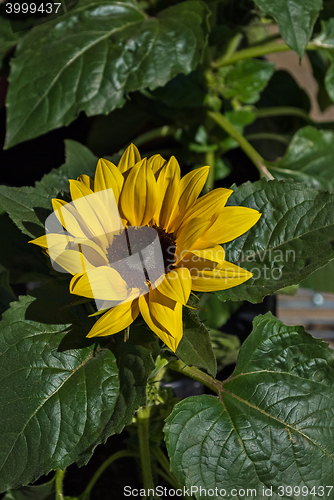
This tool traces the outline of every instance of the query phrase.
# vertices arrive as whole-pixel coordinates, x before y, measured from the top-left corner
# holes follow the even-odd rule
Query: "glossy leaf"
[[[262,301],[264,297],[286,286],[298,283],[317,269],[324,266],[328,261],[334,258],[334,195],[305,187],[305,185],[286,181],[267,181],[263,179],[254,183],[247,182],[239,187],[232,186],[233,192],[227,204],[231,206],[244,206],[259,210],[262,214],[260,220],[244,235],[226,245],[226,260],[248,270],[253,273],[253,277],[241,285],[227,290],[216,292],[220,300],[247,300],[254,303]]]
[[[314,24],[322,7],[322,0],[274,0],[255,0],[255,2],[263,12],[272,16],[277,22],[279,26],[280,32],[286,43],[298,54],[300,58],[303,56],[306,46],[310,39],[312,34]]]
[[[16,56],[12,61],[7,106],[8,114],[6,148],[32,138],[58,127],[70,124],[80,111],[85,111],[88,116],[107,113],[124,104],[126,93],[145,88],[153,89],[164,85],[179,73],[189,73],[196,68],[202,57],[208,34],[208,9],[204,2],[193,0],[174,5],[158,13],[157,17],[148,17],[136,2],[127,0],[121,2],[100,0],[96,3],[84,0],[78,6],[59,18],[34,28],[18,46]]]
[[[0,17],[0,59],[5,56],[7,52],[15,46],[19,37],[17,33],[13,33],[9,20],[3,17]]]
[[[224,87],[222,91],[224,98],[235,98],[245,103],[254,103],[258,101],[260,97],[260,93],[267,84],[273,74],[275,66],[274,64],[255,59],[247,59],[249,60],[240,61],[227,72],[224,77]],[[220,71],[226,71],[226,68]]]
[[[0,186],[0,205],[8,214],[13,221],[22,232],[32,237],[37,237],[45,234],[44,224],[47,217],[52,211],[51,199],[57,195],[59,189],[51,188],[47,189],[43,188],[25,187],[15,188],[17,187]]]
[[[320,21],[321,23],[321,27],[322,29],[320,35],[313,40],[319,47],[329,49],[334,49],[334,18],[331,18],[327,21]]]
[[[46,483],[40,485],[36,485],[26,486],[16,490],[9,490],[3,498],[2,500],[54,500],[55,496],[55,487],[54,478],[52,480]]]
[[[115,357],[108,348],[94,350],[94,344],[85,341],[82,347],[78,348],[81,341],[72,341],[71,322],[75,323],[75,329],[80,330],[83,341],[87,331],[70,311],[64,312],[59,305],[45,299],[36,304],[34,298],[27,296],[12,304],[10,309],[4,314],[1,324],[0,347],[1,358],[0,369],[0,417],[1,421],[0,440],[0,491],[25,485],[53,469],[64,468],[73,462],[81,459],[82,454],[94,449],[113,412],[119,392],[118,370]]]
[[[187,365],[193,365],[207,370],[214,378],[217,372],[217,362],[212,347],[209,331],[201,321],[195,311],[189,309],[188,312],[184,311],[184,325],[183,336],[176,351],[176,355]]]
[[[252,497],[267,498],[262,489],[273,487],[272,494],[268,493],[268,497],[277,500],[281,498],[299,498],[296,491],[293,495],[281,491],[278,486],[287,486],[308,488],[308,497],[322,499],[320,486],[331,486],[334,472],[334,443],[331,438],[334,413],[334,353],[326,344],[306,333],[302,327],[287,327],[269,313],[255,318],[253,332],[242,345],[236,369],[230,378],[221,385],[220,397],[205,395],[187,398],[176,405],[166,422],[165,431],[167,448],[171,461],[171,468],[181,485],[198,487],[197,499],[205,499],[205,494],[199,494],[200,487],[218,491],[210,495],[215,500],[229,498],[233,489],[233,497],[239,500],[245,498],[245,490],[253,489]],[[314,486],[318,494],[309,493]],[[226,493],[219,493],[220,489],[225,489]]]
[[[313,187],[318,189],[334,191],[334,172],[333,168],[334,158],[334,132],[330,130],[318,130],[310,126],[307,126],[297,131],[292,140],[284,157],[269,169],[276,178],[281,179],[291,178],[297,182],[304,182],[308,187]]]

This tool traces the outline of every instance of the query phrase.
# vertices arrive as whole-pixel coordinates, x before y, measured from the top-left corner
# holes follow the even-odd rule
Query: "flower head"
[[[198,168],[181,178],[180,168],[174,156],[167,162],[159,155],[142,159],[136,147],[131,144],[124,153],[117,167],[109,161],[100,158],[97,166],[94,179],[82,174],[77,180],[70,180],[71,204],[57,199],[53,200],[54,218],[61,228],[48,231],[46,235],[31,242],[44,248],[59,268],[73,275],[70,285],[70,293],[94,299],[100,310],[108,309],[89,332],[88,337],[112,335],[128,327],[140,313],[147,324],[174,353],[183,334],[182,307],[187,304],[191,290],[198,291],[211,291],[231,288],[244,282],[252,276],[250,272],[226,261],[222,244],[238,237],[250,229],[262,215],[255,210],[243,207],[225,207],[226,202],[232,191],[228,189],[218,188],[199,198],[209,172],[209,167]]]

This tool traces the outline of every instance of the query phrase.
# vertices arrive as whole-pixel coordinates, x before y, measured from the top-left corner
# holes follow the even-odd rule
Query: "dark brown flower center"
[[[172,235],[156,225],[152,227],[144,226],[141,227],[129,226],[119,233],[114,235],[112,243],[107,250],[107,254],[109,265],[117,271],[125,281],[129,287],[148,291],[148,284],[155,282],[163,273],[167,273],[173,269],[173,265],[175,261],[175,240]]]

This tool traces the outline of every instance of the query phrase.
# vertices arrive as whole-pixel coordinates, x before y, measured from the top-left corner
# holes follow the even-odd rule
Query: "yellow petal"
[[[152,170],[148,167],[147,160],[143,159],[132,168],[125,181],[120,199],[120,203],[124,217],[128,220],[131,225],[136,226],[142,226],[147,224],[153,217],[156,207],[157,194],[156,181]]]
[[[178,197],[181,173],[179,164],[173,155],[168,162],[163,167],[160,171],[157,180],[157,190],[158,194],[156,211],[154,216],[155,220],[163,229],[167,228],[172,215],[176,206]]]
[[[210,224],[212,223],[205,219],[199,217],[190,220],[185,224],[176,242],[176,249],[177,259],[176,264],[182,260],[183,256],[191,250]]]
[[[225,207],[215,221],[202,236],[202,240],[212,241],[216,243],[223,243],[228,242],[240,236],[249,230],[258,221],[262,214],[253,209],[244,207]]]
[[[124,180],[123,176],[117,167],[111,162],[107,160],[101,158],[98,162],[95,174],[94,184],[95,188],[95,191],[101,191],[107,189],[112,189],[116,202],[118,203],[119,198],[123,185]]]
[[[166,160],[159,154],[157,154],[152,156],[147,160],[149,168],[151,168],[151,169],[155,175],[166,163]]]
[[[76,237],[82,237],[80,238],[90,239],[94,236],[87,226],[84,220],[71,203],[67,203],[62,200],[56,199],[52,199],[53,210],[55,215],[64,228],[72,235]]]
[[[225,251],[223,247],[219,245],[214,245],[214,246],[207,248],[199,250],[195,249],[191,250],[191,254],[193,254],[203,259],[214,262],[219,263],[219,264],[225,261]]]
[[[205,184],[209,172],[210,166],[203,166],[205,167],[198,168],[191,172],[190,172],[183,177],[180,182],[179,193],[179,199],[177,203],[177,208],[172,217],[172,221],[170,224],[170,230],[173,231],[181,224],[183,218],[187,211],[193,204],[197,199]]]
[[[191,286],[192,282],[190,273],[187,268],[183,267],[184,268],[178,268],[172,271],[167,274],[162,282],[157,288],[159,292],[173,300],[181,303],[185,306],[187,302],[191,291]]]
[[[195,268],[190,269],[192,280],[192,290],[203,292],[222,290],[238,286],[252,277],[252,273],[226,261],[213,269],[208,268],[204,268],[200,271]]]
[[[82,174],[77,179],[77,180],[85,185],[85,186],[93,191],[94,191],[94,183],[93,179],[91,179],[88,175]]]
[[[128,286],[117,271],[107,266],[103,266],[96,268],[94,268],[78,276],[77,275],[72,278],[70,285],[70,292],[74,294],[94,299],[102,300],[121,301],[125,300],[129,294]]]
[[[93,194],[93,191],[84,183],[77,180],[73,180],[71,179],[69,180],[70,186],[70,192],[72,200],[75,200],[88,195]]]
[[[201,217],[205,218],[209,220],[214,216],[220,214],[226,203],[229,197],[233,192],[232,190],[223,188],[217,188],[201,197],[190,207],[184,217],[180,230],[188,220],[197,217]]]
[[[49,248],[49,252],[50,258],[54,261],[53,266],[58,270],[55,265],[56,264],[69,273],[74,275],[80,273],[82,273],[94,268],[94,267],[86,258],[80,251],[71,249],[63,250],[63,245],[58,245],[60,246],[55,245],[51,248]]]
[[[165,296],[156,289],[149,292],[149,294],[139,297],[139,309],[145,321],[153,332],[157,334],[160,339],[174,352],[175,352],[183,334],[182,315],[182,304],[174,301]]]
[[[133,166],[142,159],[139,152],[137,148],[134,144],[130,144],[130,145],[124,152],[118,164],[118,168],[121,173],[125,172],[126,171]]]
[[[69,235],[65,234],[49,233],[46,235],[44,235],[40,237],[33,240],[28,241],[43,248],[48,248],[53,246],[57,244],[64,243],[64,250],[68,243],[69,243],[73,242],[73,238]]]
[[[90,331],[87,336],[89,338],[97,336],[106,336],[114,334],[126,328],[135,320],[139,313],[138,299],[126,302],[122,304],[116,306],[111,309],[100,318],[95,324]]]
[[[91,264],[95,267],[103,266],[108,264],[108,260],[106,255],[99,244],[98,245],[99,240],[96,242],[92,240],[85,240],[81,238],[75,238],[73,242],[74,245],[77,245],[78,248]]]

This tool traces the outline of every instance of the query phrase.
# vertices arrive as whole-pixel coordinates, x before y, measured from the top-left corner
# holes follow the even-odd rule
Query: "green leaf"
[[[260,220],[244,235],[226,245],[226,260],[252,272],[254,276],[243,284],[227,290],[216,292],[220,300],[247,300],[254,303],[262,301],[264,297],[284,287],[298,283],[317,269],[323,266],[330,260],[334,258],[334,195],[305,187],[305,185],[286,181],[267,181],[263,179],[254,183],[247,182],[239,187],[231,186],[234,191],[228,201],[229,206],[244,206],[259,210],[262,214]]]
[[[19,36],[17,33],[13,33],[9,20],[3,17],[0,17],[0,59],[5,56],[7,52],[15,46],[18,40]]]
[[[189,74],[201,62],[208,35],[208,8],[202,1],[192,0],[172,6],[158,13],[157,17],[148,17],[136,2],[129,0],[121,1],[103,0],[93,3],[89,0],[82,0],[78,6],[59,18],[32,29],[18,45],[16,54],[11,63],[10,85],[7,100],[8,123],[5,147],[7,148],[61,126],[70,124],[81,110],[89,116],[108,113],[124,104],[126,93],[146,88],[152,89],[164,85],[179,73]]]
[[[66,159],[65,164],[56,169],[52,169],[49,173],[44,175],[41,180],[36,182],[36,188],[45,188],[49,189],[56,188],[60,191],[69,191],[69,179],[77,179],[78,176],[82,174],[93,176],[99,158],[93,154],[87,147],[73,140],[65,140],[65,157]]]
[[[279,26],[280,32],[286,43],[298,54],[300,59],[303,56],[306,46],[312,36],[313,27],[322,7],[322,0],[274,0],[254,0],[262,11],[272,16],[277,22]]]
[[[198,107],[203,105],[206,94],[205,80],[202,72],[194,71],[188,75],[180,74],[171,80],[163,87],[155,89],[152,94],[166,105],[172,107]]]
[[[334,191],[334,171],[332,166],[334,161],[334,132],[330,130],[318,130],[310,126],[307,126],[297,131],[292,140],[284,157],[274,165],[269,167],[273,175],[278,179],[291,178],[297,182],[302,182],[311,187],[324,190]]]
[[[218,329],[224,325],[233,313],[237,311],[242,304],[242,302],[237,303],[235,302],[226,302],[222,303],[215,294],[209,293],[204,293],[201,298],[197,305],[204,309],[198,311],[199,318],[210,328]]]
[[[148,378],[155,366],[152,357],[150,347],[150,341],[156,341],[152,333],[139,327],[131,326],[129,339],[125,343],[123,332],[114,336],[116,344],[114,351],[119,369],[120,387],[119,393],[113,414],[100,438],[104,442],[110,435],[121,432],[125,426],[131,424],[134,413],[142,406],[146,405],[146,388]],[[87,457],[83,457],[81,464],[87,461]],[[148,343],[145,342],[148,338]]]
[[[334,259],[333,261],[328,262],[325,266],[319,269],[310,275],[304,280],[299,285],[304,288],[309,288],[317,292],[321,292],[334,293]]]
[[[0,186],[0,204],[20,230],[24,233],[32,237],[37,237],[45,234],[44,224],[47,217],[50,213],[52,209],[51,199],[58,193],[58,189],[39,189],[32,187],[20,187],[20,188],[4,186]]]
[[[39,485],[26,486],[21,488],[17,490],[9,490],[3,498],[2,500],[54,500],[55,496],[54,490],[55,492],[54,477],[52,480],[46,483]]]
[[[334,81],[333,83],[334,77],[334,63],[332,63],[329,68],[326,74],[325,80],[325,84],[327,92],[331,100],[334,101]]]
[[[236,363],[240,348],[240,343],[239,338],[235,335],[225,333],[221,331],[210,328],[210,335],[212,343],[213,350],[217,361],[217,367],[218,371],[222,370],[225,366]]]
[[[264,89],[274,72],[275,64],[269,63],[268,62],[254,59],[250,59],[246,60],[240,61],[227,72],[224,77],[224,87],[222,91],[224,98],[235,98],[245,103],[254,103],[258,101],[260,97],[260,92]],[[225,73],[226,68],[219,71]]]
[[[19,487],[35,480],[41,475],[57,468],[64,468],[75,461],[80,461],[82,456],[97,445],[101,434],[105,428],[115,407],[119,391],[118,370],[115,357],[109,348],[102,348],[95,350],[93,344],[84,339],[88,331],[70,311],[64,311],[61,306],[45,298],[45,289],[42,300],[36,300],[32,297],[21,297],[20,301],[12,304],[10,309],[4,313],[0,328],[1,332],[0,339],[0,417],[1,421],[0,440],[0,491]],[[70,329],[73,322],[76,330],[81,330],[81,339],[74,339]],[[63,294],[55,289],[54,294],[62,300]],[[78,348],[81,342],[84,347]]]
[[[312,41],[316,44],[319,45],[319,48],[334,49],[334,18],[331,18],[327,21],[320,20],[321,26],[321,34]]]
[[[326,344],[306,333],[303,327],[287,327],[269,313],[255,318],[253,332],[242,345],[235,373],[221,385],[220,398],[207,395],[190,397],[177,404],[166,422],[165,431],[167,448],[171,461],[171,468],[181,485],[202,487],[208,490],[218,488],[218,494],[209,495],[216,500],[231,497],[231,489],[236,489],[236,498],[240,500],[246,497],[239,489],[255,489],[257,493],[247,496],[277,499],[299,498],[299,494],[280,494],[279,486],[308,487],[308,498],[322,498],[320,489],[318,494],[311,494],[311,489],[332,484],[334,469],[334,442],[330,438],[334,413],[334,353]],[[273,488],[272,494],[264,495],[263,488]],[[204,499],[206,495],[197,493],[195,498]],[[219,489],[225,489],[226,493],[219,493]]]
[[[245,126],[249,125],[254,122],[256,118],[256,114],[253,109],[249,106],[245,106],[238,109],[231,111],[226,111],[226,116],[229,121],[237,131],[243,134]],[[239,145],[237,141],[228,135],[227,137],[220,142],[222,147],[227,150],[234,148],[239,147]]]
[[[213,352],[210,336],[209,332],[205,326],[200,320],[196,312],[190,309],[187,309],[188,314],[183,316],[185,316],[184,321],[183,336],[176,351],[176,355],[187,365],[193,365],[207,370],[214,378],[217,372],[217,364],[215,356]]]

